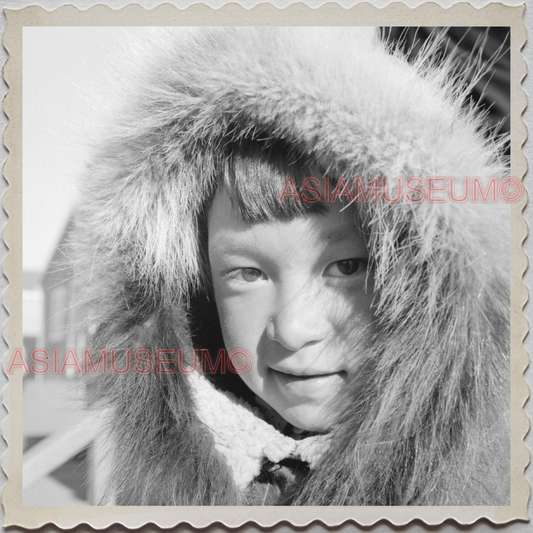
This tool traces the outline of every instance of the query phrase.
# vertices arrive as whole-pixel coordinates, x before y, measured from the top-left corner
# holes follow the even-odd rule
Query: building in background
[[[50,370],[43,374],[30,373],[24,378],[23,403],[24,464],[28,467],[24,480],[24,505],[88,505],[94,494],[92,479],[92,434],[89,427],[85,430],[84,425],[88,417],[85,407],[85,381],[70,364],[61,372],[68,349],[72,349],[82,366],[83,350],[86,346],[87,333],[83,325],[83,310],[74,297],[76,286],[71,249],[72,216],[63,231],[45,271],[41,273],[27,271],[23,275],[23,332],[24,352],[28,364],[34,363],[31,359],[31,352],[36,349],[44,349],[49,355]],[[41,352],[37,357],[43,360],[45,352]],[[54,363],[60,372],[54,372]]]
[[[44,313],[44,293],[42,285],[42,274],[32,271],[25,271],[22,278],[23,288],[23,347],[25,356],[28,360],[32,351],[39,347],[43,346],[44,338],[43,313]]]
[[[42,285],[44,296],[44,342],[43,346],[52,358],[55,350],[57,350],[57,364],[60,371],[63,366],[67,351],[72,349],[82,364],[83,351],[87,346],[87,331],[84,325],[85,319],[83,307],[76,298],[77,280],[74,273],[71,237],[73,226],[72,215],[67,223],[42,279]],[[77,373],[73,365],[67,365],[64,375],[71,378]]]

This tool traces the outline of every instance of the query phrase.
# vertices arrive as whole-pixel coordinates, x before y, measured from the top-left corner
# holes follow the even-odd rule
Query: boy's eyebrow
[[[331,244],[336,244],[343,241],[351,241],[355,240],[356,232],[359,231],[356,226],[341,226],[332,230],[324,231],[321,236],[321,240],[326,243]]]
[[[359,230],[354,226],[342,226],[321,232],[320,241],[326,244],[334,245],[344,241],[354,241],[356,234]],[[248,248],[258,246],[256,242],[245,243],[240,240],[238,235],[228,234],[216,239],[213,245],[215,249],[220,249],[225,252],[237,251]]]
[[[209,247],[217,252],[229,255],[247,251],[254,248],[262,248],[257,242],[250,240],[251,241],[243,240],[238,234],[228,233],[230,234],[218,235],[216,239],[208,241],[210,242]]]

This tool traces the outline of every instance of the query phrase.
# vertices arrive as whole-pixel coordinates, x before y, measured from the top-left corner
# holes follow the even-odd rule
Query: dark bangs
[[[302,200],[302,184],[305,179],[311,177],[322,180],[324,175],[317,167],[308,163],[301,158],[285,152],[281,146],[264,148],[256,145],[233,151],[225,161],[221,183],[226,189],[234,207],[238,212],[242,220],[250,223],[277,220],[290,220],[304,214],[323,213],[327,207],[320,201],[312,202]]]

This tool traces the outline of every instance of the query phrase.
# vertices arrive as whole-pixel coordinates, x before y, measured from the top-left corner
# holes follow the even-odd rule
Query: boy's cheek
[[[233,299],[220,302],[217,298],[217,305],[222,332],[226,346],[226,350],[230,351],[237,348],[247,349],[251,354],[253,354],[266,328],[268,321],[268,315],[258,302],[254,302],[253,306],[249,301],[243,302]]]
[[[254,316],[267,313],[269,306],[270,296],[266,290],[250,289],[239,292],[232,291],[225,283],[215,283],[214,287],[215,299],[218,309],[228,315],[239,316]]]

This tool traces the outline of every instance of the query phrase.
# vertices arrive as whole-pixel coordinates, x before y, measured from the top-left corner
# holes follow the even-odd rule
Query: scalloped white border
[[[488,25],[511,26],[512,116],[512,175],[523,178],[528,166],[522,147],[528,137],[522,115],[528,101],[520,84],[526,73],[526,65],[521,52],[527,36],[523,19],[524,6],[492,4],[479,9],[463,2],[445,9],[430,1],[414,9],[398,2],[379,9],[366,2],[347,9],[337,4],[327,4],[314,9],[302,4],[292,4],[282,10],[265,3],[248,10],[235,3],[214,9],[199,3],[182,10],[168,3],[148,10],[135,3],[116,11],[105,5],[94,6],[84,11],[69,4],[50,12],[36,5],[19,10],[5,10],[6,22],[3,43],[10,56],[4,67],[4,77],[9,89],[2,108],[10,121],[4,132],[4,144],[10,153],[3,172],[10,186],[3,198],[4,209],[10,218],[2,235],[9,250],[2,266],[10,284],[4,295],[4,305],[10,315],[2,331],[10,350],[4,360],[4,371],[13,348],[22,344],[21,278],[22,240],[21,200],[22,196],[22,26],[69,26],[258,25]],[[274,513],[270,507],[32,507],[22,505],[22,373],[12,373],[2,400],[9,413],[3,427],[3,434],[9,446],[1,464],[9,480],[1,494],[5,515],[4,524],[35,528],[51,523],[65,529],[85,523],[99,529],[118,523],[133,529],[149,523],[168,528],[183,522],[199,528],[217,523],[236,528],[250,521],[266,528],[285,521],[295,526],[304,526],[316,521],[332,527],[350,520],[366,527],[384,519],[395,525],[404,525],[416,519],[432,525],[451,519],[461,524],[471,524],[483,517],[498,525],[515,520],[528,520],[527,507],[530,490],[524,471],[529,462],[529,452],[523,440],[530,426],[523,406],[530,394],[524,375],[529,359],[522,341],[529,330],[523,311],[528,295],[523,276],[529,262],[521,245],[529,232],[522,212],[528,200],[525,196],[512,210],[511,264],[512,324],[511,348],[512,352],[511,430],[512,450],[511,505],[504,507],[277,507]]]

